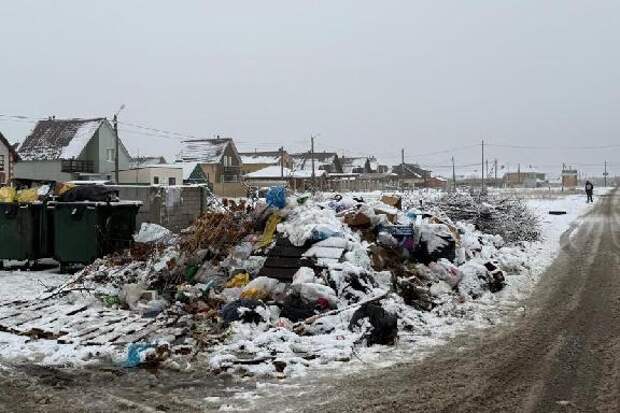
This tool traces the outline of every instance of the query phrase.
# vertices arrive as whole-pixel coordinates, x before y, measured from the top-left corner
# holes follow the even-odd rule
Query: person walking
[[[587,203],[593,202],[593,184],[588,180],[585,185],[585,190],[587,197]]]

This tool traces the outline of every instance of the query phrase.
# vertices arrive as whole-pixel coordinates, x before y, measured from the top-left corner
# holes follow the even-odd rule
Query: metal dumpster
[[[53,211],[54,235],[54,258],[61,264],[61,268],[65,268],[70,264],[88,264],[98,258],[131,245],[136,227],[136,216],[141,203],[121,201],[122,202],[54,202],[49,204],[49,209]]]
[[[52,255],[51,247],[48,241],[48,233],[47,229],[48,221],[48,217],[45,204],[37,202],[35,203],[0,203],[0,260],[15,260],[19,261],[30,260],[36,260],[41,258],[48,257]]]

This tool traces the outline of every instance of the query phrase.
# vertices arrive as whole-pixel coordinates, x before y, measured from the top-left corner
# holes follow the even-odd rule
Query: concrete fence
[[[205,210],[210,194],[209,189],[203,186],[126,186],[110,186],[119,191],[119,199],[141,201],[143,204],[139,211],[137,218],[138,229],[143,222],[155,223],[177,232],[189,226]]]

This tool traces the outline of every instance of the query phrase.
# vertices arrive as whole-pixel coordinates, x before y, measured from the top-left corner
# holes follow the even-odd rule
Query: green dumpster
[[[36,203],[0,203],[0,260],[15,260],[19,261],[30,260],[35,260],[46,257],[51,256],[51,247],[48,242],[47,221],[47,214],[45,204],[38,202]]]
[[[65,268],[71,264],[91,264],[95,259],[130,246],[133,240],[133,234],[136,228],[136,216],[141,203],[121,201],[109,203],[101,202],[55,202],[48,205],[53,212],[54,232],[54,258]]]

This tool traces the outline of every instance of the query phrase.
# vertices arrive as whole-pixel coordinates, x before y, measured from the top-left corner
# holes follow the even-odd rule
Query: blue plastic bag
[[[128,345],[127,358],[124,367],[129,368],[134,368],[138,366],[144,362],[142,355],[148,349],[152,348],[152,345],[147,343],[132,343]]]
[[[282,186],[274,186],[270,187],[266,195],[266,199],[268,206],[272,206],[280,209],[285,207],[286,203],[286,189]]]

